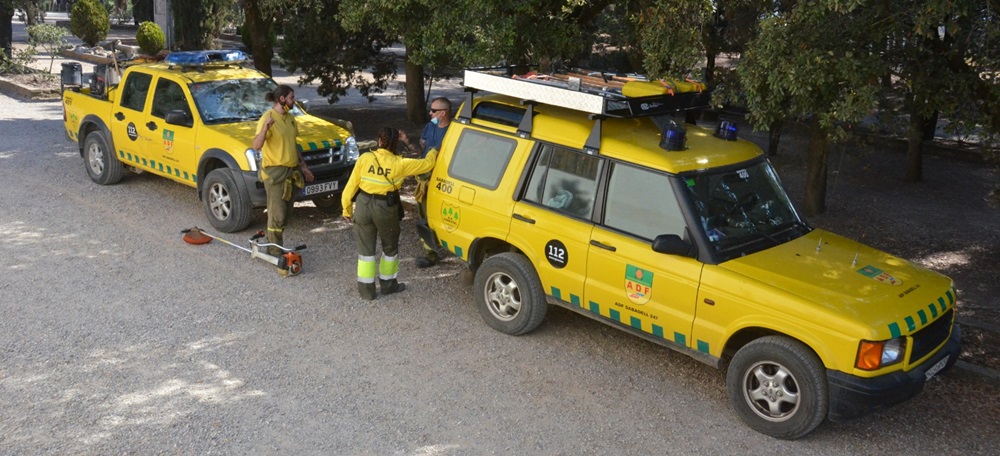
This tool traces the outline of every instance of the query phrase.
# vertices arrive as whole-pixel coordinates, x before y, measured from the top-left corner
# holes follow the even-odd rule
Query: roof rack
[[[455,120],[464,123],[470,123],[472,116],[473,95],[480,90],[516,98],[528,107],[518,127],[517,134],[524,139],[530,137],[533,123],[533,105],[538,104],[550,105],[587,113],[589,118],[596,121],[594,127],[584,147],[591,154],[599,151],[602,120],[606,118],[627,118],[667,114],[696,109],[703,109],[709,106],[710,94],[703,84],[688,80],[682,81],[669,80],[647,81],[639,75],[623,76],[577,70],[573,72],[544,75],[531,72],[523,76],[502,76],[486,71],[504,69],[510,73],[510,67],[484,69],[467,69],[464,73],[464,86],[468,93],[467,101]]]
[[[248,58],[242,51],[230,49],[231,50],[213,50],[191,51],[171,52],[164,59],[171,69],[176,66],[181,67],[182,71],[187,71],[192,69],[196,69],[203,72],[207,68],[224,68],[233,65],[240,67]]]

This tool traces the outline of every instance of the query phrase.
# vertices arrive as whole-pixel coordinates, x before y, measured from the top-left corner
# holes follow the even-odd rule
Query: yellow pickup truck
[[[736,122],[725,121],[712,128],[675,122],[671,115],[705,103],[706,92],[662,93],[656,82],[628,81],[621,87],[583,85],[580,77],[522,79],[480,71],[466,71],[464,85],[469,95],[446,134],[428,189],[426,224],[417,227],[423,238],[465,261],[474,274],[474,304],[487,325],[512,336],[530,332],[542,323],[549,305],[560,306],[727,371],[727,387],[732,407],[747,426],[773,437],[792,440],[806,435],[827,419],[843,420],[893,405],[919,393],[925,382],[957,361],[961,331],[954,325],[957,294],[951,279],[910,262],[810,225],[799,215],[767,159],[756,145],[737,138]]]
[[[250,224],[253,209],[266,207],[265,191],[257,176],[259,157],[251,146],[257,121],[271,105],[264,97],[278,85],[266,75],[244,65],[245,57],[241,51],[193,51],[170,53],[163,62],[138,64],[126,67],[119,81],[115,69],[98,65],[89,87],[64,85],[62,103],[67,138],[77,143],[90,178],[100,185],[120,183],[127,171],[152,173],[196,188],[208,219],[213,226],[223,232],[240,231]],[[315,179],[296,195],[297,200],[312,200],[317,207],[333,213],[340,212],[340,193],[355,164],[359,152],[354,138],[347,128],[307,114],[301,105],[292,110],[299,128],[298,146]],[[64,80],[81,81],[80,75],[64,75]]]

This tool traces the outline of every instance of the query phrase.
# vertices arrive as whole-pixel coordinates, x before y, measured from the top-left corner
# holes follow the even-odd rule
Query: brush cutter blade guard
[[[205,233],[197,227],[193,227],[182,231],[184,233],[183,238],[184,242],[194,245],[202,245],[211,242],[213,238]]]

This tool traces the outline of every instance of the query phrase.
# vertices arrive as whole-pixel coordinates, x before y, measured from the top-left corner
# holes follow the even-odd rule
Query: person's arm
[[[401,130],[399,130],[399,140],[409,152],[413,155],[418,156],[422,153],[423,149],[423,140],[421,139],[419,144],[411,141],[407,134]]]
[[[367,155],[371,152],[361,155],[344,187],[342,194],[342,216],[350,222],[353,215],[353,200],[360,186],[361,175],[364,164],[362,163],[368,161]]]
[[[433,148],[429,150],[424,158],[414,159],[405,158],[400,161],[400,164],[402,168],[401,172],[403,176],[409,176],[421,174],[431,171],[434,167],[436,160],[437,150]]]
[[[312,174],[305,161],[301,151],[296,147],[296,151],[300,170],[302,172],[303,176],[307,182],[312,182],[314,179],[314,175]]]
[[[253,149],[261,151],[265,141],[270,133],[270,127],[274,124],[274,119],[268,114],[266,119],[258,123],[258,130],[253,140]]]

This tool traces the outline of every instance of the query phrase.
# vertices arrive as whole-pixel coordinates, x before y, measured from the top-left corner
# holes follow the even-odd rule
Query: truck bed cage
[[[521,104],[528,106],[517,130],[518,137],[527,138],[531,136],[533,120],[533,106],[537,104],[550,105],[587,113],[589,118],[596,122],[584,148],[588,153],[599,152],[602,120],[608,118],[627,118],[670,114],[690,110],[709,108],[710,92],[706,90],[636,97],[628,97],[622,94],[623,85],[636,78],[624,79],[603,74],[592,75],[581,72],[546,75],[515,76],[511,77],[488,73],[487,70],[497,70],[502,68],[468,69],[464,71],[464,83],[467,99],[455,120],[468,124],[472,118],[473,95],[481,90],[520,99]]]

